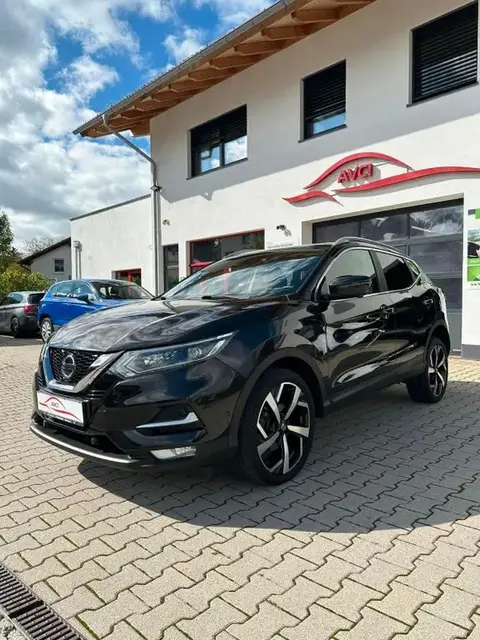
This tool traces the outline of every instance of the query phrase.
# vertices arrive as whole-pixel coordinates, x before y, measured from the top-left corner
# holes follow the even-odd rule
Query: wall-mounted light
[[[168,226],[170,225],[170,221],[168,219],[164,219],[162,222],[162,223],[164,226]]]
[[[276,229],[280,231],[284,231],[284,233],[287,229],[285,224],[279,224],[281,225],[277,225]]]

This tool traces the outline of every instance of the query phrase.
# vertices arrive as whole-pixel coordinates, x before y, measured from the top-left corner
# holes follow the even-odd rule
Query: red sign
[[[352,169],[347,169],[341,171],[338,178],[338,182],[342,184],[349,182],[354,182],[361,178],[367,178],[373,176],[373,163],[370,163],[356,166]]]
[[[337,202],[336,196],[377,190],[391,186],[406,183],[427,177],[444,176],[455,174],[480,174],[480,168],[464,166],[442,166],[416,170],[402,161],[392,156],[381,153],[368,151],[352,154],[336,162],[311,183],[305,187],[305,192],[296,196],[283,198],[288,202],[292,204],[303,202],[308,200],[321,198]],[[403,173],[371,181],[367,178],[372,178],[375,166],[372,162],[365,164],[357,164],[362,160],[374,160],[384,163],[394,164],[404,169]],[[331,192],[317,188],[320,184],[333,176],[339,170],[337,181],[343,188],[334,188]],[[350,184],[361,180],[362,184]]]

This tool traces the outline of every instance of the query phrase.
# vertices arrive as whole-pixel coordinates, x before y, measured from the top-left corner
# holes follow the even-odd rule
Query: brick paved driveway
[[[153,476],[106,469],[55,450],[31,436],[27,428],[30,406],[30,384],[39,343],[0,340],[0,361],[2,436],[0,443],[0,558],[89,638],[192,640],[355,640],[450,640],[458,637],[480,640],[480,363],[452,360],[450,391],[440,407],[413,405],[399,386],[324,421],[308,466],[298,479],[281,488],[258,488],[218,470]]]

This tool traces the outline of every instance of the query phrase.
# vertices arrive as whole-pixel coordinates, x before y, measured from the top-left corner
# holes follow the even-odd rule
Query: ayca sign
[[[480,168],[461,166],[443,166],[414,170],[411,166],[396,158],[386,154],[366,151],[349,155],[335,163],[304,188],[304,192],[296,196],[283,198],[288,202],[294,204],[314,199],[325,199],[336,202],[338,196],[380,190],[392,186],[412,182],[427,177],[457,174],[480,174]],[[394,165],[400,169],[400,173],[383,178],[377,175],[384,164]],[[336,175],[336,184],[332,187],[321,188],[322,183],[329,184]]]

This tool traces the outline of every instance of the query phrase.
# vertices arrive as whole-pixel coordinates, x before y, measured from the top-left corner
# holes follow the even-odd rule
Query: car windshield
[[[134,283],[118,283],[96,282],[92,282],[92,284],[100,298],[107,300],[130,300],[151,299],[152,297],[145,289]]]
[[[236,298],[240,299],[286,295],[293,295],[298,291],[320,263],[328,248],[319,247],[308,251],[302,252],[266,253],[260,253],[222,260],[192,275],[167,293],[164,297],[168,299],[175,298]]]

